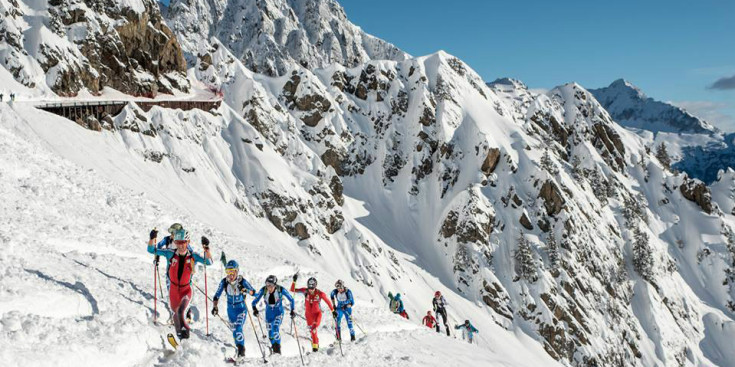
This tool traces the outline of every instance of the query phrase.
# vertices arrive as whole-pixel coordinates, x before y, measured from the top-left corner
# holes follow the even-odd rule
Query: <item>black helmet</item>
[[[342,280],[338,280],[335,284],[335,288],[339,289],[343,289],[344,287],[344,282]]]
[[[317,285],[317,281],[316,278],[312,277],[308,279],[307,283],[307,287],[310,289],[316,289]]]
[[[270,284],[275,285],[277,284],[277,277],[274,275],[269,275],[265,281],[266,285]]]
[[[470,321],[469,320],[465,320],[464,324],[465,322],[465,325],[469,325],[470,323]]]

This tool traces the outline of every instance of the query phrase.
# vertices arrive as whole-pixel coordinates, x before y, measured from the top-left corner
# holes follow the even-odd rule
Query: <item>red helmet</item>
[[[436,291],[434,295],[436,297],[437,297],[441,296],[441,292],[440,291]]]

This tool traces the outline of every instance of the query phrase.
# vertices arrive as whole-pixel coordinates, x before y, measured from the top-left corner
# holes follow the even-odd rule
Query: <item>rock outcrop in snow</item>
[[[0,0],[0,13],[4,14],[0,22],[0,62],[17,81],[28,88],[49,89],[60,96],[73,96],[84,89],[96,94],[106,86],[131,95],[147,96],[178,91],[188,91],[189,83],[185,75],[186,64],[176,37],[165,24],[155,0],[132,0],[109,2],[86,0],[52,0],[48,1]]]

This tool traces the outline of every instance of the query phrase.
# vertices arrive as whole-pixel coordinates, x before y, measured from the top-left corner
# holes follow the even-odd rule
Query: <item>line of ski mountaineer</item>
[[[433,315],[431,310],[427,311],[426,315],[422,320],[422,324],[430,328],[435,329],[437,333],[440,333],[440,325],[437,317],[442,319],[445,328],[447,336],[450,336],[450,330],[448,324],[447,307],[448,303],[440,291],[436,291],[432,300],[432,307],[437,316],[436,319]],[[389,303],[389,308],[393,313],[402,317],[408,320],[409,316],[406,310],[400,293],[393,295],[390,291],[388,295]],[[467,340],[470,344],[474,342],[474,335],[480,331],[472,325],[469,320],[465,320],[462,324],[455,325],[455,330],[461,330],[463,340]]]
[[[289,314],[292,320],[295,316],[295,302],[290,293],[278,283],[276,276],[270,275],[266,278],[264,286],[257,291],[239,272],[239,264],[234,260],[229,260],[225,267],[226,276],[220,281],[213,298],[212,315],[219,316],[219,301],[224,292],[227,303],[227,315],[237,350],[236,363],[245,357],[245,340],[243,332],[245,320],[248,316],[248,309],[245,299],[248,294],[255,297],[251,303],[252,315],[259,319],[258,303],[263,300],[265,307],[265,319],[272,353],[281,354],[281,340],[280,329],[285,312],[283,304],[284,296],[289,302]],[[204,252],[203,256],[191,250],[189,234],[180,223],[175,223],[168,229],[169,235],[157,243],[158,230],[154,229],[150,232],[147,251],[155,256],[154,288],[160,256],[167,259],[166,273],[167,287],[169,291],[169,303],[176,335],[179,340],[189,338],[190,332],[188,308],[193,296],[191,285],[196,262],[211,266],[213,263],[208,239],[202,235],[201,242]],[[318,331],[322,318],[321,301],[326,303],[336,324],[336,338],[341,343],[341,321],[344,317],[348,327],[351,341],[355,341],[355,334],[352,317],[352,308],[355,303],[352,291],[345,286],[343,280],[338,280],[328,299],[325,293],[317,288],[317,281],[314,277],[307,279],[307,288],[295,288],[298,275],[294,275],[290,291],[304,294],[305,300],[306,320],[310,330],[313,352],[319,351]]]

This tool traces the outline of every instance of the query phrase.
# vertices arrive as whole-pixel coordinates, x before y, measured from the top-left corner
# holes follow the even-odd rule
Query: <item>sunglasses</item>
[[[236,275],[238,272],[238,270],[236,269],[226,269],[226,274],[231,275]]]
[[[183,245],[187,243],[187,241],[185,240],[175,240],[174,243],[176,245]]]

